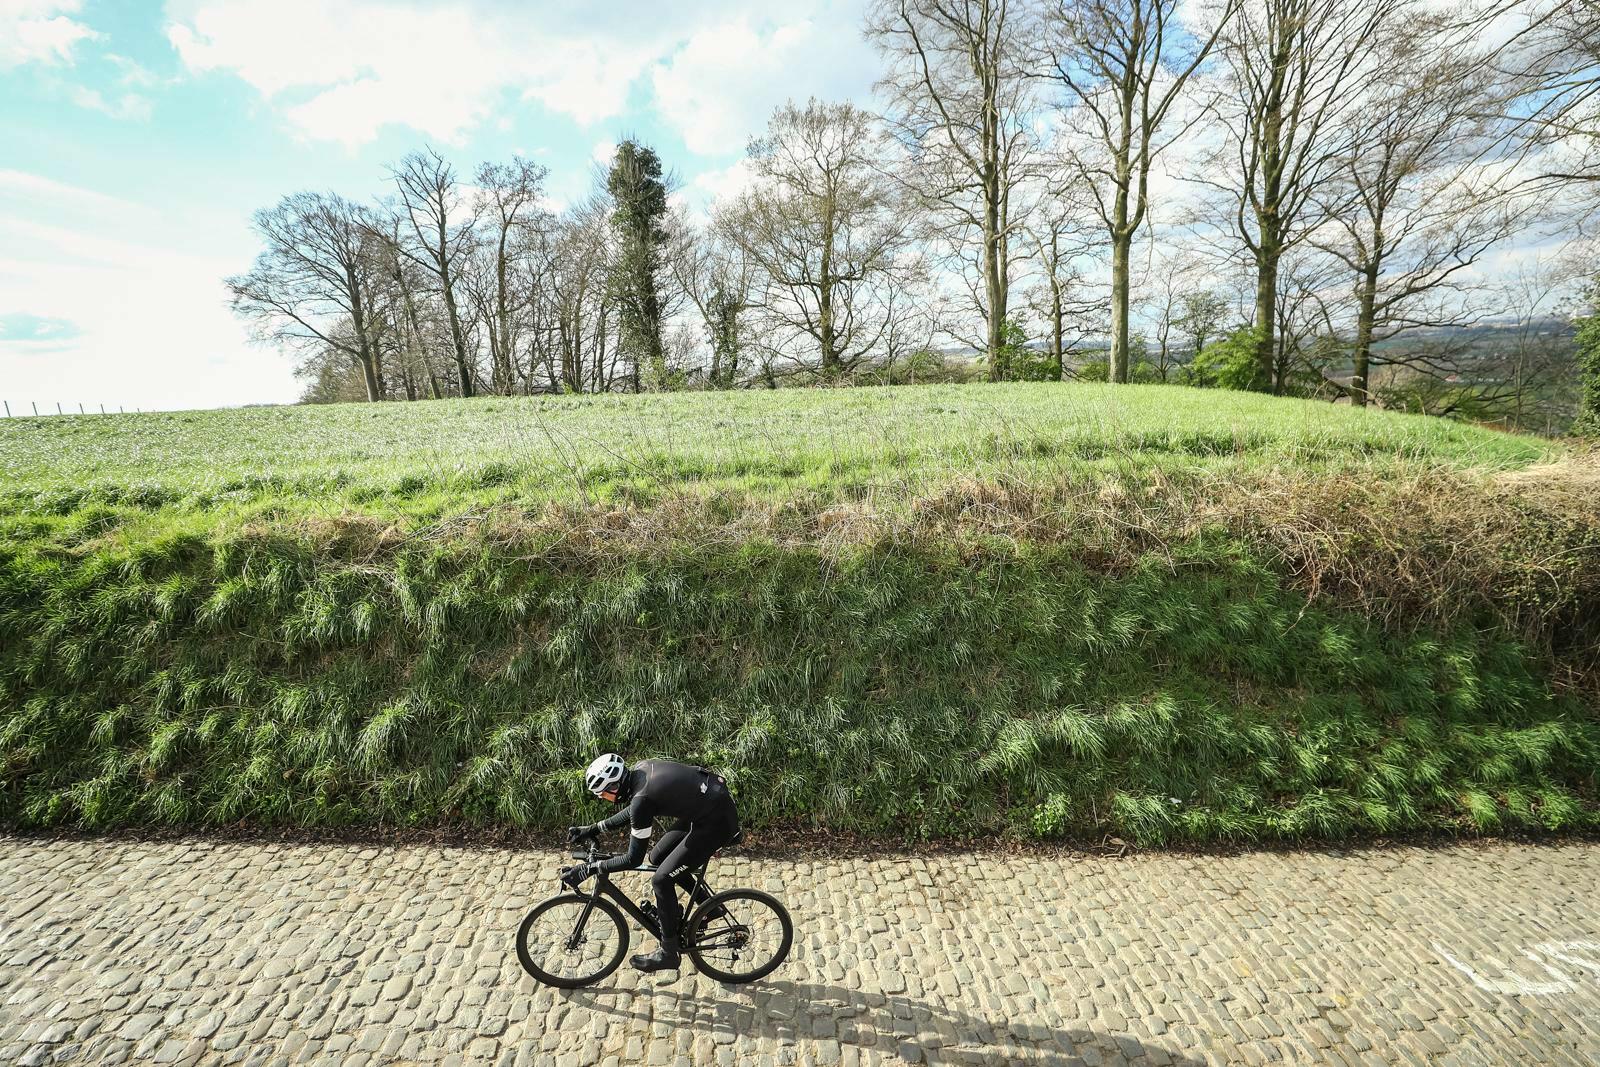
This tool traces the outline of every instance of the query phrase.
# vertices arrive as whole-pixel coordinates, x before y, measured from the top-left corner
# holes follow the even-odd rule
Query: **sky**
[[[300,391],[290,356],[256,344],[228,308],[223,278],[247,270],[258,248],[249,215],[294,190],[332,190],[360,200],[385,192],[387,164],[430,144],[468,174],[479,161],[523,155],[546,165],[553,204],[579,199],[617,140],[633,135],[655,146],[693,203],[738,188],[745,142],[786,99],[869,99],[880,62],[861,36],[862,0],[535,3],[481,0],[0,0],[0,394],[14,414],[63,410],[172,409],[293,401]]]

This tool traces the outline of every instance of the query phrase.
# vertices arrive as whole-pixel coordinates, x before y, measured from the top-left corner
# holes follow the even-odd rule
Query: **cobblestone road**
[[[732,990],[686,970],[678,981],[641,980],[625,967],[600,988],[566,994],[538,986],[517,967],[511,940],[524,908],[550,891],[556,854],[436,849],[0,840],[0,1062],[338,1063],[474,1062],[578,1067],[593,1064],[1118,1063],[1600,1063],[1600,846],[1447,848],[1225,857],[1151,855],[1126,858],[957,856],[780,863],[734,856],[713,868],[717,885],[746,884],[780,893],[794,911],[798,939],[789,963],[763,984]]]

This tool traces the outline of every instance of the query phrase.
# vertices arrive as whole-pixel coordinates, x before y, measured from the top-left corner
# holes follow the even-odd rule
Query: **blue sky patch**
[[[0,342],[64,342],[81,336],[82,330],[73,323],[65,319],[45,317],[24,312],[0,313]]]

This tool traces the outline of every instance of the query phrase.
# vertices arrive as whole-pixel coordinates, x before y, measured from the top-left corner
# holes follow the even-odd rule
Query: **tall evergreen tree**
[[[613,269],[613,282],[620,320],[620,346],[632,363],[632,385],[638,392],[645,379],[659,386],[667,377],[663,332],[664,308],[661,287],[667,238],[667,188],[659,158],[654,150],[630,139],[618,146],[606,183],[613,202],[612,225],[619,243]],[[649,377],[641,379],[641,367]]]

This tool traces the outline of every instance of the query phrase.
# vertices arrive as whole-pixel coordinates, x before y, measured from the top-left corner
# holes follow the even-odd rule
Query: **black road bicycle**
[[[523,969],[543,983],[562,988],[576,988],[599,982],[615,971],[626,955],[631,935],[623,911],[651,935],[659,938],[660,928],[653,903],[637,904],[613,883],[606,872],[595,873],[592,891],[568,891],[537,904],[521,922],[515,946]],[[789,914],[776,898],[754,889],[735,889],[713,894],[702,867],[694,873],[695,889],[690,899],[705,898],[685,917],[680,930],[683,951],[701,972],[729,985],[752,982],[765,977],[783,963],[792,947],[793,929]],[[572,857],[589,863],[609,858],[590,843],[587,852],[572,852]],[[642,865],[629,871],[653,872],[656,868]]]

